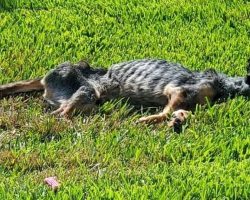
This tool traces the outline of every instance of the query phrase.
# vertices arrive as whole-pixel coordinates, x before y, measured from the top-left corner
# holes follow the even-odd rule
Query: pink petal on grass
[[[44,179],[44,183],[45,183],[49,186],[54,190],[57,190],[60,184],[58,183],[57,178],[58,177],[48,177]]]

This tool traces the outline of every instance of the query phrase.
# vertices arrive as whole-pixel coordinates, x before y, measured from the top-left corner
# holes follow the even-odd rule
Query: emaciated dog
[[[81,62],[74,64],[67,62],[61,64],[56,68],[50,71],[44,77],[33,80],[16,82],[0,86],[0,97],[4,97],[15,93],[39,90],[44,90],[44,98],[52,105],[58,108],[52,113],[67,117],[71,115],[74,110],[84,112],[91,110],[97,105],[106,101],[116,98],[126,98],[133,104],[145,106],[161,106],[165,109],[160,113],[140,118],[140,122],[152,123],[161,122],[165,120],[172,115],[168,124],[171,127],[178,128],[185,120],[191,111],[199,104],[203,105],[208,101],[212,103],[235,97],[237,95],[250,96],[250,62],[248,62],[246,77],[229,77],[212,69],[202,72],[195,72],[191,71],[179,64],[157,59],[144,59],[140,60],[135,60],[112,65],[108,70],[102,69],[95,69],[89,66],[88,62]]]

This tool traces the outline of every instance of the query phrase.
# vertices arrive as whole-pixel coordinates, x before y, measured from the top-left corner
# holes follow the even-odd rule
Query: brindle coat
[[[250,66],[248,64],[248,75],[245,77],[229,77],[214,70],[208,70],[204,72],[193,72],[179,64],[157,59],[145,59],[141,60],[135,60],[112,65],[109,70],[91,68],[87,62],[80,62],[76,64],[72,64],[68,62],[61,64],[55,69],[51,70],[44,78],[28,81],[23,81],[0,86],[0,96],[4,96],[19,92],[25,92],[35,90],[44,90],[44,98],[51,104],[59,108],[53,112],[64,116],[68,116],[75,110],[86,111],[93,108],[98,104],[105,101],[119,97],[129,99],[131,103],[139,105],[152,106],[160,106],[165,107],[161,113],[140,118],[139,121],[148,123],[164,121],[171,113],[172,115],[168,125],[171,127],[179,127],[185,120],[190,112],[194,109],[197,104],[205,104],[208,100],[212,103],[218,101],[222,101],[228,98],[237,95],[250,96],[250,79],[249,70]]]

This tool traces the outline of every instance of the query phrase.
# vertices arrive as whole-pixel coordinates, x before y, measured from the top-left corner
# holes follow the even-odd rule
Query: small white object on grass
[[[58,181],[56,176],[52,177],[48,177],[44,179],[44,183],[48,185],[48,186],[52,188],[52,190],[57,191],[60,185]]]

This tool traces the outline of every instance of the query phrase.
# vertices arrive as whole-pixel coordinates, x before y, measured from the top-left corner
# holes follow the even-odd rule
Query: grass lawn
[[[38,94],[30,97],[24,95],[0,100],[0,199],[180,199],[250,199],[250,101],[241,97],[213,106],[198,107],[181,134],[176,134],[163,123],[149,126],[135,123],[140,116],[147,114],[142,112],[131,112],[131,107],[119,101],[109,102],[100,107],[99,111],[89,116],[76,116],[70,121],[51,116],[42,99]],[[85,58],[94,66],[101,66],[107,68],[113,63],[140,58],[162,58],[181,63],[193,70],[203,70],[211,67],[230,75],[244,76],[246,72],[245,66],[250,53],[250,2],[246,0],[190,0],[104,0],[0,0],[0,84],[18,80],[41,76],[60,63],[68,60],[75,62]],[[43,179],[49,176],[57,176],[62,185],[56,194],[43,184]]]

